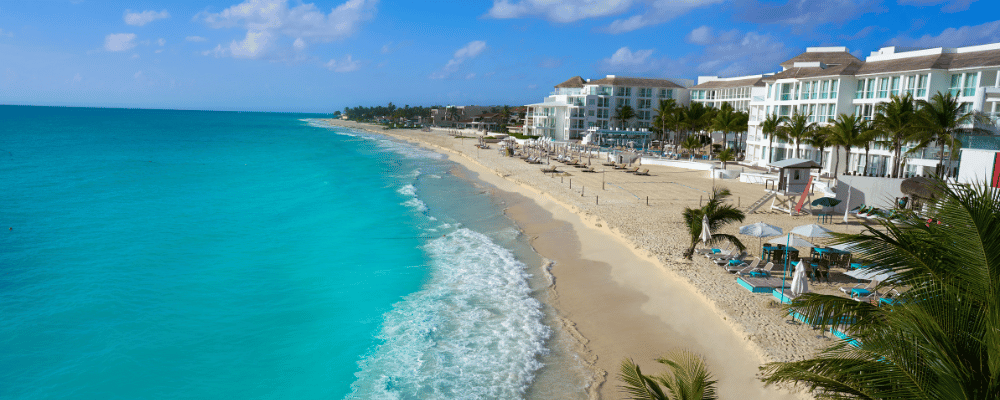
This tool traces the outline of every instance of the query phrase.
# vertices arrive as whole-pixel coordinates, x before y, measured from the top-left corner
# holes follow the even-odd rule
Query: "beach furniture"
[[[737,255],[728,257],[723,257],[712,260],[718,265],[723,266],[727,265],[731,263],[740,264],[744,263],[744,261],[748,255],[748,253],[744,251]]]
[[[859,283],[853,287],[841,287],[840,290],[852,298],[870,297],[871,296],[877,294],[875,289],[880,281],[875,280],[871,280],[868,284]]]
[[[582,168],[582,172],[591,173],[597,172],[591,167],[587,167],[583,169]]]
[[[629,173],[633,173],[638,171],[639,169],[639,167],[632,167],[634,168],[629,168],[624,171],[624,172]]]
[[[559,172],[556,166],[553,166],[549,167],[545,167],[541,168],[541,171],[544,173],[554,173]]]
[[[649,170],[647,169],[643,169],[643,170],[635,172],[635,175],[641,175],[648,176],[649,174]]]
[[[748,265],[749,264],[744,263],[736,265],[723,265],[727,272],[734,273],[738,273],[744,270],[749,271],[757,268],[761,261],[761,258],[756,258],[752,263]]]

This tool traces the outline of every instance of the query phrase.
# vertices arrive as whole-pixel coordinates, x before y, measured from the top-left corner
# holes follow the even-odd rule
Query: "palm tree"
[[[769,136],[769,143],[768,150],[769,148],[768,163],[770,164],[773,160],[774,149],[773,148],[773,143],[776,135],[779,131],[780,124],[783,120],[776,114],[770,114],[762,121],[761,125],[762,133]]]
[[[664,140],[669,122],[671,122],[667,116],[673,114],[676,107],[676,101],[673,99],[661,100],[658,102],[657,114],[654,118],[654,125],[659,128],[661,136],[660,140]]]
[[[630,106],[626,104],[618,107],[615,112],[613,119],[619,121],[620,128],[624,129],[627,122],[636,117],[634,110]]]
[[[793,115],[785,119],[784,123],[779,129],[783,131],[783,135],[795,141],[795,158],[799,158],[799,151],[801,142],[810,137],[816,128],[816,123],[808,121],[808,115],[800,114],[796,111]]]
[[[681,147],[691,152],[693,156],[695,150],[702,147],[703,145],[699,137],[695,136],[687,136],[681,144]]]
[[[699,132],[707,128],[714,115],[713,110],[702,103],[694,102],[687,106],[684,110],[684,117],[683,119],[686,126],[691,132]]]
[[[814,131],[811,137],[807,138],[806,143],[818,149],[820,167],[823,168],[823,158],[825,153],[825,149],[830,146],[830,133],[831,127],[829,125],[817,127]]]
[[[732,132],[745,131],[747,126],[748,115],[734,110],[730,107],[723,107],[710,122],[710,129],[723,132],[723,149],[728,148],[728,133]],[[739,139],[734,142],[738,143]],[[723,103],[727,105],[728,103]]]
[[[839,114],[830,127],[828,140],[831,145],[835,146],[838,150],[833,171],[834,178],[838,175],[840,154],[838,149],[843,148],[849,158],[851,148],[861,143],[864,122],[862,118],[854,114],[849,115],[843,114]]]
[[[841,321],[853,321],[842,331],[857,341],[854,346],[842,341],[823,350],[812,358],[799,361],[771,363],[762,367],[765,384],[801,383],[817,397],[834,399],[1000,399],[1000,296],[1000,258],[995,256],[1000,253],[1000,193],[982,184],[955,187],[939,182],[936,186],[938,200],[931,204],[927,216],[902,217],[900,222],[882,222],[860,234],[838,235],[837,242],[853,244],[877,273],[895,273],[875,290],[885,290],[888,285],[907,289],[894,299],[893,304],[878,306],[844,297],[811,293],[798,296],[788,307],[823,328]],[[926,223],[928,217],[941,223]]]
[[[892,178],[898,178],[902,173],[901,169],[902,145],[913,137],[916,111],[915,103],[911,94],[907,93],[902,96],[893,96],[889,102],[884,102],[877,105],[875,114],[872,121],[872,129],[878,131],[882,137],[886,139],[893,152],[893,164],[891,174]]]
[[[708,371],[703,359],[695,354],[684,351],[678,351],[656,359],[656,361],[669,367],[669,372],[665,372],[660,375],[644,375],[639,367],[630,359],[623,360],[619,377],[625,384],[620,386],[630,399],[639,400],[712,400],[717,399],[715,381]]]
[[[709,229],[712,233],[712,239],[706,244],[712,244],[724,241],[734,244],[741,252],[746,248],[736,236],[722,233],[717,233],[721,227],[736,222],[742,222],[745,218],[744,213],[731,204],[726,204],[725,200],[732,194],[728,189],[716,187],[709,197],[705,205],[699,208],[684,208],[683,217],[689,231],[691,242],[690,247],[683,253],[684,257],[690,260],[702,233],[703,218],[707,216]]]
[[[727,169],[727,163],[731,161],[735,160],[735,152],[732,148],[728,148],[723,150],[718,154],[718,158],[722,163],[723,169]]]
[[[985,129],[977,127],[976,123],[986,122],[984,118],[978,114],[970,112],[966,113],[962,112],[963,107],[956,97],[938,92],[932,97],[931,101],[919,100],[920,109],[917,113],[917,129],[920,140],[919,149],[928,146],[932,141],[939,146],[939,165],[943,176],[950,177],[950,172],[944,163],[944,149],[946,145],[950,148],[949,160],[951,166],[955,154],[961,145],[959,138],[959,133],[988,133]],[[970,128],[962,128],[967,124],[971,124]]]

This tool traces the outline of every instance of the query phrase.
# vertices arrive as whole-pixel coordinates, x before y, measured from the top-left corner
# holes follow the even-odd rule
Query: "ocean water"
[[[347,399],[479,399],[582,398],[584,378],[545,301],[545,282],[537,276],[539,260],[503,211],[503,203],[486,189],[452,172],[458,167],[437,154],[376,135],[325,126],[315,115],[0,106],[0,399],[200,399],[204,398]]]

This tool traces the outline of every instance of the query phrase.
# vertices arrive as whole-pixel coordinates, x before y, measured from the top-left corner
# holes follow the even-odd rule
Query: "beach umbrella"
[[[832,231],[817,224],[808,224],[810,225],[805,225],[794,228],[789,232],[795,234],[805,237],[826,238],[831,237],[830,233]]]
[[[702,222],[702,231],[700,237],[703,243],[707,244],[712,238],[711,233],[709,227],[709,222],[706,214],[705,216],[704,214]]]
[[[798,296],[804,293],[809,293],[809,288],[808,273],[806,268],[809,268],[805,262],[799,262],[795,270],[790,289],[793,296]]]
[[[812,202],[811,205],[814,206],[832,207],[838,205],[841,201],[834,198],[828,197],[823,197]]]
[[[771,240],[767,243],[774,244],[784,244],[790,247],[814,247],[813,244],[790,233],[790,234],[777,238]]]
[[[896,274],[891,271],[884,272],[876,271],[870,268],[861,268],[856,270],[846,272],[845,275],[861,280],[873,280],[881,282]]]
[[[759,237],[759,246],[761,246],[762,238],[781,235],[783,233],[782,228],[761,222],[759,222],[754,224],[743,226],[739,228],[739,234],[755,237]]]

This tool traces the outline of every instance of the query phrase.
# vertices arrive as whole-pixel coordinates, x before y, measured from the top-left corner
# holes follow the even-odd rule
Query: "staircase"
[[[748,207],[745,213],[747,215],[755,213],[757,209],[758,209],[762,206],[768,201],[774,198],[776,194],[773,192],[769,192]]]

